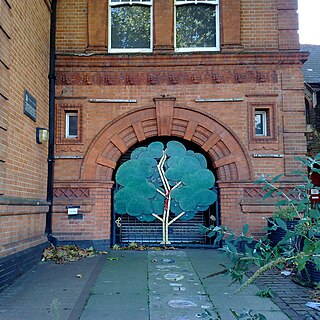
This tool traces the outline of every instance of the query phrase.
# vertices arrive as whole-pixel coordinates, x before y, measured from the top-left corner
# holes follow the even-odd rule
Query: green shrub
[[[280,207],[275,211],[274,212],[272,217],[275,218],[281,219],[285,221],[291,221],[295,220],[296,216],[296,211],[291,207]]]
[[[293,187],[291,191],[281,188],[281,182],[282,174],[271,178],[263,176],[257,181],[261,186],[262,191],[265,192],[264,199],[281,199],[274,204],[276,208],[282,208],[275,211],[272,229],[279,227],[286,231],[284,238],[273,247],[269,245],[269,241],[266,236],[260,239],[256,239],[248,233],[250,226],[244,225],[241,235],[236,235],[231,229],[225,226],[213,226],[207,227],[200,225],[200,231],[210,237],[215,237],[215,243],[223,242],[222,248],[230,258],[231,262],[229,266],[225,266],[225,273],[229,273],[233,281],[242,281],[244,276],[249,269],[254,265],[258,267],[257,271],[241,286],[239,290],[254,282],[260,276],[269,270],[276,267],[283,268],[289,263],[296,265],[299,272],[305,269],[307,261],[315,264],[316,269],[320,270],[320,218],[319,205],[315,205],[310,199],[311,189],[320,189],[312,184],[311,175],[314,173],[320,174],[320,153],[313,158],[307,157],[308,158],[295,157],[302,165],[303,170],[290,173],[296,177],[297,184]],[[292,219],[296,217],[300,219],[294,230],[289,230],[285,222],[288,218]],[[238,243],[242,243],[241,247]]]

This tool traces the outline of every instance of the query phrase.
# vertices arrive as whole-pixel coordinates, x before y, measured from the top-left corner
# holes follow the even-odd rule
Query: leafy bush
[[[256,182],[262,185],[262,190],[266,192],[264,198],[280,199],[273,204],[278,208],[283,206],[287,210],[278,211],[274,224],[286,231],[284,238],[278,243],[274,247],[270,246],[269,239],[265,236],[260,239],[256,239],[248,233],[249,229],[249,225],[244,225],[241,235],[236,235],[230,228],[223,226],[211,226],[208,228],[204,226],[200,226],[200,231],[210,237],[215,237],[216,244],[223,240],[222,249],[226,252],[231,259],[231,266],[225,266],[225,272],[230,274],[233,281],[242,281],[245,274],[253,265],[258,267],[257,271],[241,286],[239,290],[254,282],[260,276],[268,270],[277,267],[282,268],[290,262],[297,266],[299,272],[305,269],[307,263],[313,263],[318,270],[320,270],[320,217],[319,206],[314,204],[311,200],[311,189],[320,189],[312,183],[311,176],[316,173],[320,175],[320,153],[313,158],[296,158],[302,165],[303,170],[292,172],[298,182],[291,191],[281,188],[281,179],[284,175],[278,175],[272,178],[263,176]],[[288,216],[290,217],[297,216],[300,220],[294,230],[289,230],[285,222]]]
[[[281,219],[284,221],[294,221],[294,220],[296,216],[296,212],[293,208],[289,207],[280,207],[274,212],[272,217],[275,218]]]
[[[231,309],[230,310],[234,317],[238,320],[267,320],[267,319],[263,314],[259,313],[254,313],[254,311],[250,310],[244,310],[242,313],[238,314],[235,310]]]

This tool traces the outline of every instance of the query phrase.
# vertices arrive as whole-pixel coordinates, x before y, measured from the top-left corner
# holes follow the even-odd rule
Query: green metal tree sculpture
[[[150,222],[158,218],[162,223],[162,230],[163,238],[161,244],[170,244],[168,237],[168,227],[178,219],[190,220],[200,211],[205,211],[217,200],[217,196],[216,192],[213,188],[215,184],[215,178],[211,171],[207,169],[207,163],[205,158],[202,154],[187,150],[181,142],[171,141],[165,145],[161,142],[153,142],[147,147],[141,147],[134,150],[131,155],[131,159],[121,165],[118,170],[116,176],[116,180],[120,187],[115,196],[114,201],[115,211],[119,214],[128,214],[135,217],[141,221]]]

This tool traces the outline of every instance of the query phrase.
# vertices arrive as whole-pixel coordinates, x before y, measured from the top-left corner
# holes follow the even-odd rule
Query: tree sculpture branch
[[[157,189],[157,191],[165,197],[165,203],[163,215],[163,219],[157,215],[153,213],[154,218],[155,217],[162,222],[163,228],[163,239],[161,243],[162,244],[170,244],[169,239],[169,226],[175,221],[185,214],[185,212],[180,213],[180,214],[169,222],[171,202],[171,192],[175,189],[179,187],[182,183],[180,180],[175,186],[171,188],[167,178],[166,178],[164,169],[164,165],[167,157],[166,154],[166,150],[164,150],[163,155],[160,160],[158,166],[157,164],[157,169],[159,173],[163,186],[165,190],[165,193],[161,192],[161,190]]]
[[[168,194],[170,187],[168,181],[165,176],[165,173],[163,168],[167,157],[166,155],[166,151],[164,149],[163,154],[163,155],[160,160],[157,166],[158,171],[162,182],[165,190],[165,193]]]
[[[167,157],[166,155],[166,151],[164,149],[163,154],[157,166],[157,169],[159,173],[165,192],[164,196],[165,198],[165,203],[171,202],[170,201],[169,195],[170,193],[170,187],[168,181],[165,176],[165,173],[163,168]],[[169,217],[169,207],[168,205],[164,205],[164,207],[163,218],[160,218],[160,217],[153,214],[155,217],[159,219],[162,223],[162,234],[163,238],[161,244],[169,244],[168,241],[168,236],[167,223],[166,223]]]

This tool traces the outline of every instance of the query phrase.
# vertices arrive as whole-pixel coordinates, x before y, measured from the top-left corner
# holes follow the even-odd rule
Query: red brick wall
[[[53,225],[54,233],[61,241],[70,240],[99,240],[106,239],[106,234],[110,234],[111,228],[111,215],[110,210],[105,209],[111,207],[111,190],[112,184],[102,182],[98,184],[79,183],[59,184],[61,186],[54,191],[56,195],[55,208],[53,216]],[[79,211],[84,216],[83,220],[78,220],[68,219],[66,204],[71,205],[80,205]],[[69,191],[71,190],[76,191],[76,195]],[[82,193],[78,191],[82,189]]]
[[[36,144],[35,137],[37,127],[48,127],[48,81],[49,47],[50,12],[46,1],[40,0],[21,1],[13,0],[0,0],[0,141],[0,224],[1,228],[0,255],[7,255],[44,242],[44,231],[45,213],[47,209],[46,201],[47,155],[47,146]],[[25,89],[37,100],[37,114],[35,122],[23,113],[24,93]]]
[[[43,237],[45,222],[45,214],[46,206],[32,206],[25,203],[25,205],[16,205],[12,204],[7,206],[1,205],[0,226],[1,238],[0,251],[0,257],[9,255],[38,245],[46,241],[44,235]]]
[[[245,49],[250,50],[269,51],[278,49],[278,30],[277,7],[277,0],[265,1],[245,0],[247,1],[241,1],[241,35],[242,43]]]
[[[87,40],[87,34],[88,30],[87,25],[87,0],[73,0],[69,1],[57,1],[57,19],[56,42],[56,47],[57,51],[70,52],[83,52],[86,48],[88,43]]]
[[[274,0],[266,1],[244,0],[221,0],[220,4],[221,20],[221,42],[223,49],[228,51],[241,47],[245,50],[264,51],[299,49],[298,35],[297,0]],[[106,50],[107,44],[107,0],[77,0],[73,1],[58,1],[57,52],[80,52],[86,50]],[[155,36],[154,34],[155,50],[173,50],[173,15],[173,1],[167,0],[160,2],[156,2],[154,6]]]
[[[221,53],[199,53],[174,55],[171,35],[173,26],[168,23],[155,27],[155,53],[148,55],[108,55],[106,45],[106,18],[93,19],[93,13],[106,8],[104,2],[91,0],[87,11],[72,9],[78,6],[84,8],[85,1],[75,1],[67,9],[66,2],[60,1],[58,8],[58,27],[60,40],[58,44],[56,103],[57,115],[55,185],[57,191],[54,224],[55,234],[63,239],[110,239],[110,193],[114,170],[121,155],[130,147],[143,140],[160,135],[170,135],[194,142],[210,157],[215,168],[221,193],[221,221],[239,231],[241,224],[252,222],[252,232],[259,233],[266,222],[262,219],[273,210],[268,205],[261,207],[262,196],[256,191],[252,181],[261,174],[277,174],[284,171],[287,175],[296,165],[294,155],[304,155],[306,150],[303,88],[301,64],[304,57],[299,53],[296,35],[297,23],[295,13],[295,2],[290,0],[283,1],[221,0]],[[64,110],[77,110],[81,117],[80,138],[72,141],[64,140]],[[258,138],[253,133],[253,117],[255,108],[267,108],[270,113],[270,137]],[[67,18],[84,21],[88,13],[88,33],[75,28],[73,40],[80,36],[79,41],[69,42],[68,35],[72,27],[72,22],[66,25]],[[83,212],[83,219],[76,222],[68,220],[65,206],[71,203],[80,205]],[[155,9],[168,15],[172,14],[172,0],[156,4]],[[132,103],[96,102],[92,99],[120,99],[136,101]],[[67,56],[62,54],[78,50],[93,54],[86,56]],[[229,4],[234,4],[233,16],[228,8]],[[213,102],[198,101],[199,99],[217,99]],[[88,188],[88,194],[83,195],[82,188]],[[231,20],[237,31],[230,27]],[[80,196],[74,195],[75,190],[80,192]],[[100,35],[94,30],[102,30]],[[282,20],[284,14],[287,20]]]

